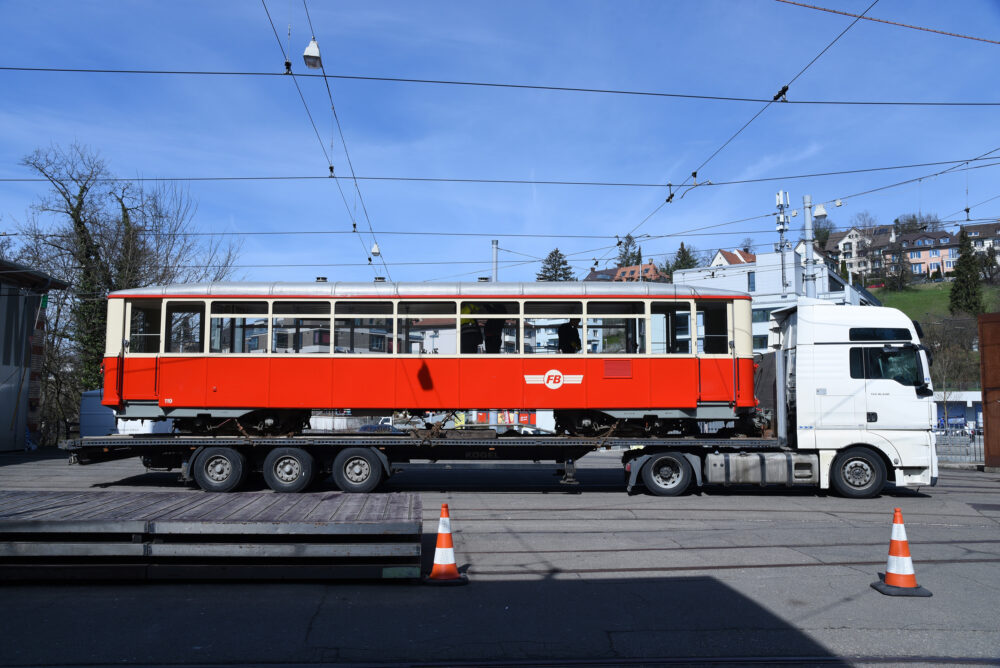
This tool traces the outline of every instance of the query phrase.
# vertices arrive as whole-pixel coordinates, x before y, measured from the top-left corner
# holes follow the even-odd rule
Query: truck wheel
[[[194,478],[200,488],[209,492],[231,492],[238,488],[244,481],[247,469],[245,457],[239,452],[229,447],[208,447],[197,458],[194,468]]]
[[[676,496],[682,494],[689,486],[692,476],[692,470],[687,460],[682,454],[674,452],[664,452],[653,456],[643,467],[642,472],[643,482],[650,493],[660,496]]]
[[[271,451],[265,459],[263,467],[263,475],[267,486],[276,492],[286,492],[291,493],[304,491],[311,483],[315,472],[315,462],[311,454],[300,448],[280,447]]]
[[[339,453],[333,463],[333,477],[336,484],[342,491],[352,493],[363,493],[373,491],[381,481],[383,476],[383,471],[381,463],[378,458],[371,450],[363,448],[348,448]]]
[[[850,498],[872,498],[882,491],[886,478],[886,470],[883,462],[877,454],[868,448],[854,447],[841,452],[834,460],[831,472],[831,479],[833,487],[840,495]]]

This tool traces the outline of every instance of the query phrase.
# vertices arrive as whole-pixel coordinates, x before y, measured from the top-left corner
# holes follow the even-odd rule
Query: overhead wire
[[[586,87],[472,81],[336,74],[297,73],[297,77],[414,84],[445,85],[465,87],[476,87],[633,96],[748,103],[766,103],[769,99],[724,95],[710,95]],[[0,66],[0,71],[57,73],[200,76],[266,77],[284,78],[285,73],[271,72],[199,70],[131,69],[47,67]],[[985,107],[1000,106],[1000,101],[931,101],[909,100],[783,100],[782,104],[794,105],[875,106],[973,107]]]
[[[326,147],[320,135],[295,74],[291,68],[291,61],[288,53],[283,46],[266,4],[266,0],[260,0],[265,12],[286,65],[286,75],[290,75],[301,100],[327,163],[330,177],[334,176],[334,166]],[[334,179],[345,207],[352,222],[352,227],[356,227],[352,213],[341,186],[339,180]],[[364,255],[369,258],[368,264],[371,264],[370,260],[369,251],[363,239],[358,236]],[[373,271],[377,276],[377,272],[373,267]]]
[[[365,202],[353,166],[340,120],[334,102],[331,89],[322,59],[320,59],[319,63],[334,120],[339,134],[358,199],[361,205],[373,242],[377,247],[377,241]],[[315,33],[309,12],[306,0],[302,0],[308,23],[314,39]],[[387,278],[391,281],[391,275],[387,264],[380,250],[378,257],[386,271]]]
[[[831,41],[811,60],[802,68],[769,100],[745,123],[706,158],[676,187],[678,191],[689,186],[698,187],[698,173],[742,133],[761,115],[773,104],[781,100],[786,99],[786,95],[792,84],[799,78],[846,33],[856,24],[860,18],[856,18]],[[666,204],[673,200],[675,193],[674,186],[668,182],[669,193],[667,198],[648,215],[628,232],[626,236],[633,236],[636,231],[650,220]],[[864,11],[862,16],[880,1],[874,0]],[[681,200],[688,191],[681,193]]]
[[[95,182],[205,182],[228,181],[324,181],[331,180],[447,183],[499,185],[542,185],[598,187],[663,188],[668,184],[656,182],[598,181],[469,178],[453,177],[386,176],[352,176],[285,175],[235,176],[147,177],[106,177],[94,179]],[[979,157],[852,169],[752,178],[714,181],[699,185],[699,187],[716,187],[824,177],[870,173],[943,165],[958,165],[997,159]],[[43,177],[0,177],[0,182],[45,183],[50,181]]]
[[[1000,41],[951,32],[930,28],[907,24],[895,21],[866,16],[861,16],[849,12],[817,6],[791,0],[775,0],[783,3],[839,15],[856,17],[860,19],[921,31],[958,38],[983,42],[1000,45]]]

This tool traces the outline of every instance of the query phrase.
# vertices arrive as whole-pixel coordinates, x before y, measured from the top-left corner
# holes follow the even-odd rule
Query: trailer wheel
[[[291,493],[304,491],[311,483],[315,472],[315,464],[313,456],[305,450],[300,448],[280,447],[271,451],[265,459],[263,467],[263,475],[267,486],[276,492],[284,492]]]
[[[841,495],[848,498],[872,498],[882,491],[886,478],[886,470],[884,464],[878,454],[867,448],[861,447],[853,447],[842,452],[834,460],[831,472],[831,482],[836,491]]]
[[[373,491],[381,481],[383,476],[383,470],[382,465],[378,458],[370,449],[360,448],[348,448],[339,453],[333,463],[333,477],[336,484],[342,491],[352,493],[363,493]]]
[[[688,487],[692,478],[691,466],[682,454],[674,452],[664,452],[653,456],[642,468],[642,477],[647,490],[654,495],[663,496],[676,496],[682,494]]]
[[[200,488],[209,492],[231,492],[238,488],[245,480],[247,468],[245,457],[239,452],[232,448],[226,447],[207,447],[198,457],[193,468],[194,479]]]

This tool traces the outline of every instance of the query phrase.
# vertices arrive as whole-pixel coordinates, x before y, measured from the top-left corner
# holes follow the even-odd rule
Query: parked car
[[[385,424],[367,424],[362,426],[357,430],[362,433],[384,433],[401,434],[406,433],[391,425]]]

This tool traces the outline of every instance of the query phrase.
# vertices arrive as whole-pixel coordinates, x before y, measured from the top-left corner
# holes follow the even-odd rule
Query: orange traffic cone
[[[902,516],[901,509],[895,508],[886,570],[884,579],[870,584],[873,588],[885,595],[896,596],[928,597],[933,594],[917,584]]]
[[[442,504],[440,520],[433,565],[431,573],[424,581],[429,584],[444,585],[461,585],[469,583],[466,575],[459,572],[455,559],[451,532],[449,511],[448,504]]]

